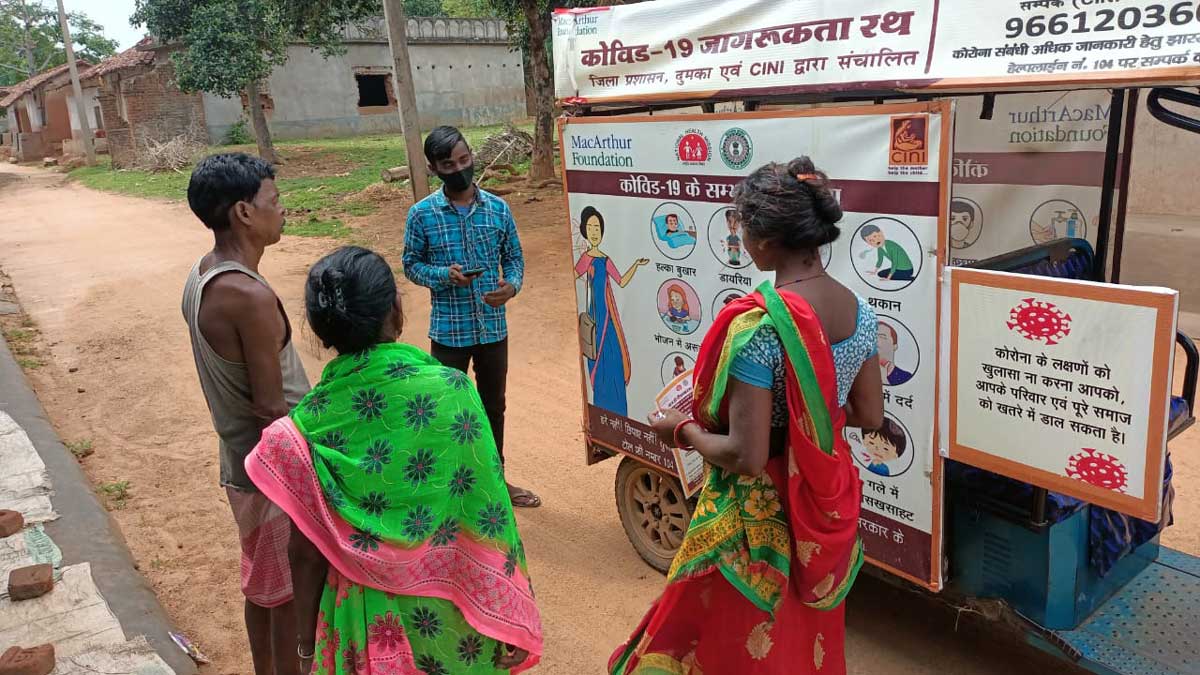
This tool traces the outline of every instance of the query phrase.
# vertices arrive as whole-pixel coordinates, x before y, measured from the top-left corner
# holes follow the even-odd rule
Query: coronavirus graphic
[[[1049,345],[1058,344],[1070,334],[1070,316],[1053,304],[1033,298],[1024,298],[1022,303],[1012,308],[1007,326],[1020,334],[1028,340]]]
[[[1085,447],[1082,451],[1069,458],[1066,469],[1066,473],[1070,478],[1102,488],[1118,492],[1124,492],[1127,484],[1127,470],[1116,457]]]

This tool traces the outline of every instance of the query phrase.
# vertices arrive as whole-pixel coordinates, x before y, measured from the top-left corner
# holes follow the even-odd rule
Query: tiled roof
[[[5,97],[0,100],[0,107],[5,108],[9,107],[23,96],[55,77],[68,71],[68,65],[64,64],[45,71],[13,86]],[[81,60],[76,62],[90,68],[90,63]]]
[[[97,78],[127,68],[152,65],[155,57],[153,52],[141,49],[151,43],[151,37],[146,37],[134,46],[118,54],[103,60],[98,64],[80,73],[80,79],[87,79]]]

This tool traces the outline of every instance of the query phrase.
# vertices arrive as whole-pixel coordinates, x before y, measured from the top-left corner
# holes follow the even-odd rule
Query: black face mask
[[[455,173],[445,173],[438,172],[437,174],[447,188],[453,192],[462,192],[472,185],[474,168],[473,164]]]

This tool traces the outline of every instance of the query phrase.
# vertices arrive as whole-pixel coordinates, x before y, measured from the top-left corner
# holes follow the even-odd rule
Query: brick
[[[55,669],[55,651],[53,646],[49,644],[45,644],[27,649],[13,646],[0,656],[0,675],[48,675]]]
[[[22,514],[18,512],[9,510],[0,510],[0,538],[4,538],[20,532],[24,526],[24,520]]]
[[[53,566],[48,563],[14,569],[10,574],[8,585],[9,598],[14,601],[29,600],[49,593],[54,588]]]

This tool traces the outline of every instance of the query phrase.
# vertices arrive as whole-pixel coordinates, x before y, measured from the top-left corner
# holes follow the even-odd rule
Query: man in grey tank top
[[[280,301],[257,269],[266,247],[279,242],[285,219],[271,165],[256,157],[237,153],[208,156],[195,167],[188,188],[188,202],[194,214],[214,233],[215,245],[191,270],[183,292],[182,309],[188,326],[199,379],[219,440],[221,485],[226,489],[241,541],[241,585],[245,600],[245,617],[256,675],[294,675],[298,670],[296,626],[292,608],[291,570],[288,561],[288,543],[292,525],[287,515],[258,492],[245,473],[243,460],[260,439],[262,429],[291,410],[310,388],[292,339],[292,330]]]

